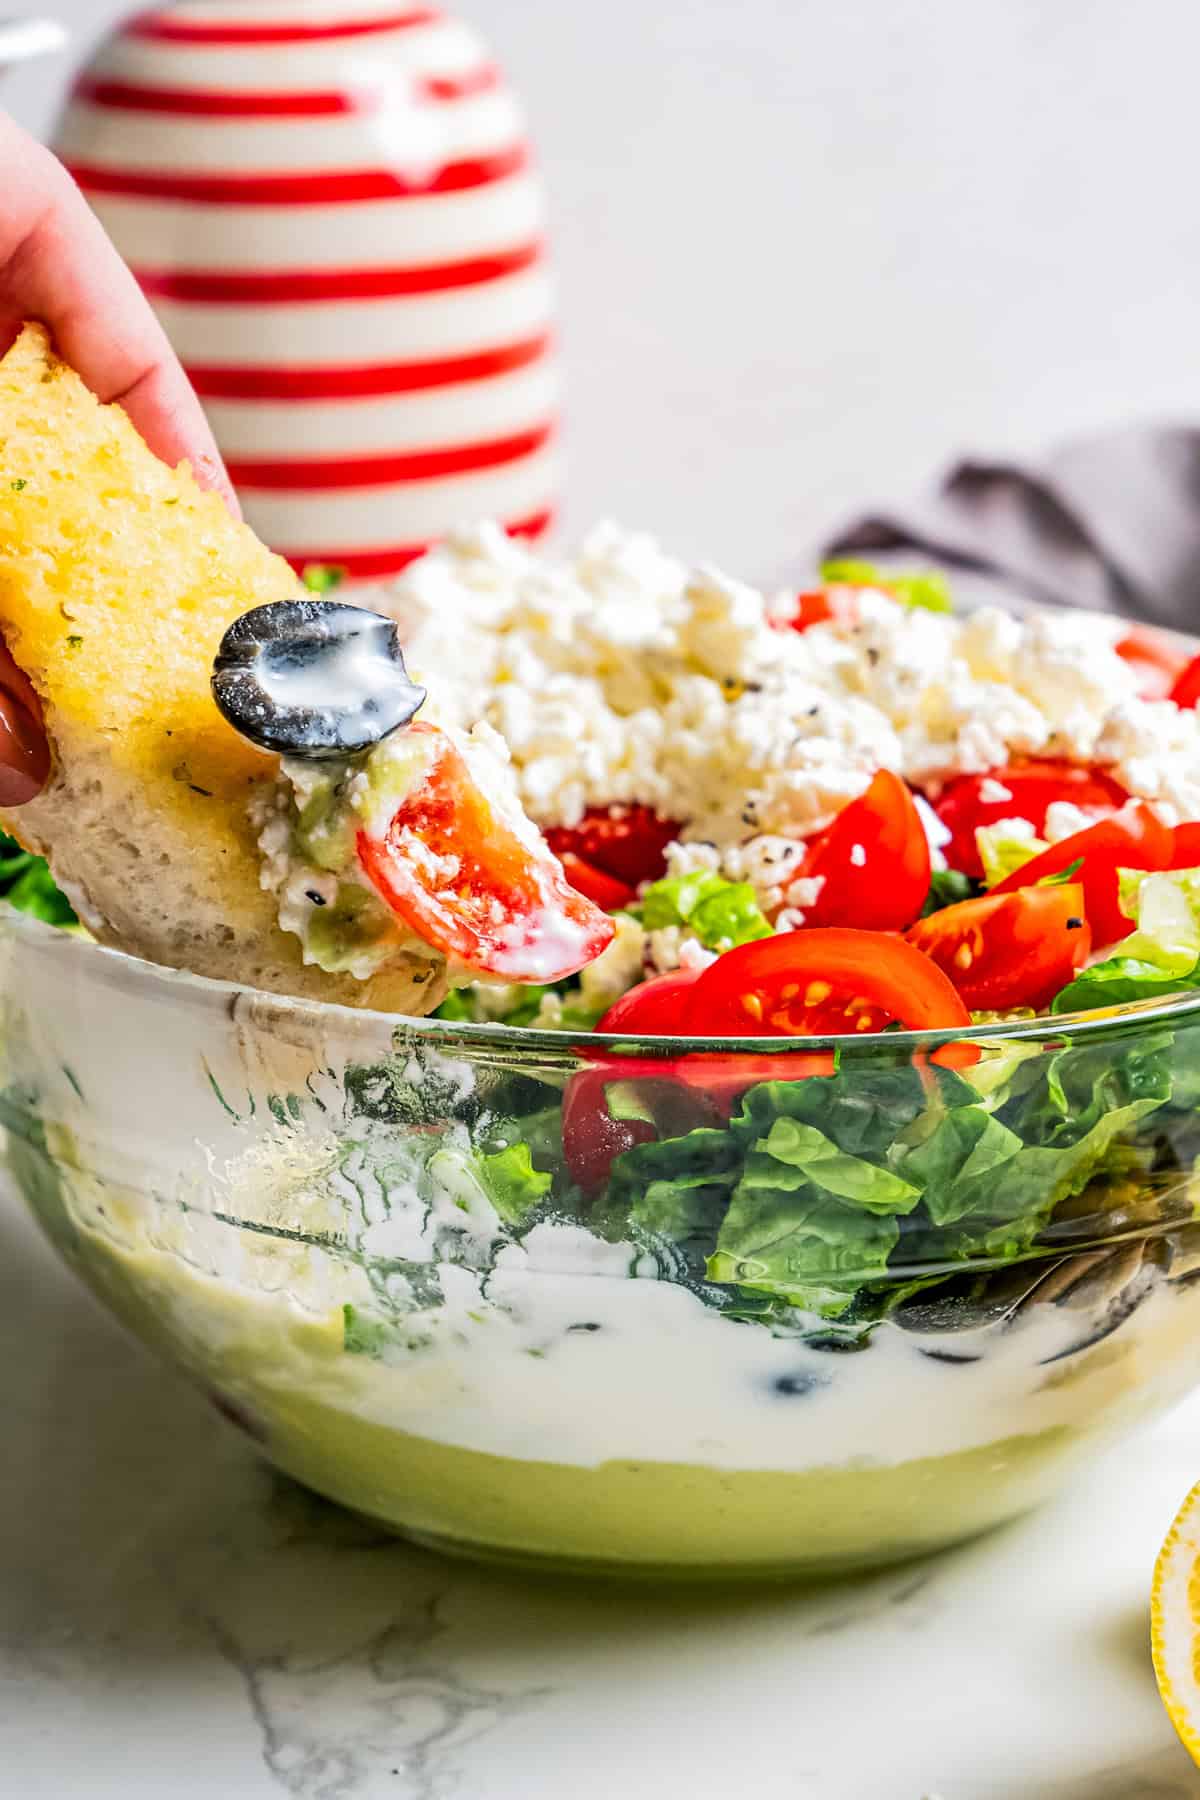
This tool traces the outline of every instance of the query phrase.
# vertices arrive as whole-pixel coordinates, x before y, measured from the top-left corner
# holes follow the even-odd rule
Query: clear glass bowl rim
[[[145,992],[200,1011],[218,1008],[228,1016],[237,1001],[252,1003],[256,1020],[266,1029],[272,1015],[302,1017],[340,1036],[378,1037],[381,1032],[410,1044],[424,1039],[433,1048],[458,1048],[465,1054],[495,1052],[576,1066],[599,1051],[650,1062],[713,1054],[775,1057],[833,1051],[863,1063],[894,1062],[966,1041],[984,1047],[1031,1041],[1067,1044],[1104,1041],[1164,1024],[1200,1023],[1200,987],[1160,999],[1129,1003],[1098,1011],[992,1022],[977,1026],[862,1034],[857,1036],[739,1038],[646,1036],[558,1031],[493,1023],[479,1024],[414,1017],[281,994],[153,963],[50,925],[0,902],[0,930],[37,949],[78,965],[81,979],[104,986]]]

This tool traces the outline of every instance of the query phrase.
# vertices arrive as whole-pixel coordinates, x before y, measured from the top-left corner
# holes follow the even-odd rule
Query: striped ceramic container
[[[547,526],[556,496],[556,391],[541,198],[519,109],[475,33],[434,10],[391,0],[191,0],[138,15],[102,46],[74,90],[57,146],[156,308],[205,404],[251,523],[294,563],[335,562],[357,579],[393,572],[456,524],[488,515],[529,536]]]

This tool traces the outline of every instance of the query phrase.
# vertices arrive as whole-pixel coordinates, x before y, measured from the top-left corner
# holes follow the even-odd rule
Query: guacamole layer
[[[341,1310],[303,1315],[279,1296],[250,1292],[202,1272],[175,1252],[78,1227],[44,1184],[34,1203],[44,1225],[92,1288],[133,1330],[198,1382],[277,1467],[313,1489],[402,1533],[452,1552],[508,1562],[677,1577],[821,1575],[900,1560],[978,1533],[1032,1507],[1054,1490],[1089,1435],[1061,1425],[952,1453],[887,1464],[864,1460],[798,1472],[643,1460],[609,1460],[593,1466],[497,1455],[419,1436],[371,1417],[355,1406],[368,1385],[376,1402],[389,1383],[403,1396],[404,1367],[376,1365],[345,1353]]]

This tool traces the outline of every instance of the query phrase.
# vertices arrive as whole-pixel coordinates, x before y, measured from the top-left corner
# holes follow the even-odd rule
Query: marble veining
[[[456,1753],[474,1744],[500,1720],[525,1710],[551,1689],[536,1689],[515,1693],[467,1682],[437,1656],[437,1641],[446,1629],[439,1617],[440,1596],[434,1592],[409,1613],[343,1654],[312,1663],[291,1655],[255,1656],[242,1645],[218,1615],[205,1620],[218,1653],[238,1671],[262,1739],[262,1759],[284,1792],[301,1800],[345,1800],[371,1790],[382,1777],[395,1777],[394,1793],[403,1800],[444,1800],[470,1790]]]

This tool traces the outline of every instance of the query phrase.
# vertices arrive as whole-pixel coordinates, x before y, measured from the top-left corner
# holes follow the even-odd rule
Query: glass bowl
[[[900,1559],[980,1532],[1038,1503],[1095,1450],[1172,1402],[1200,1373],[1200,1237],[1193,1163],[1200,1146],[1200,996],[1080,1018],[815,1043],[635,1042],[387,1017],[272,996],[157,968],[8,912],[0,919],[1,1102],[12,1174],[53,1244],[136,1334],[184,1370],[281,1470],[340,1502],[443,1550],[517,1563],[676,1576],[821,1574]]]

